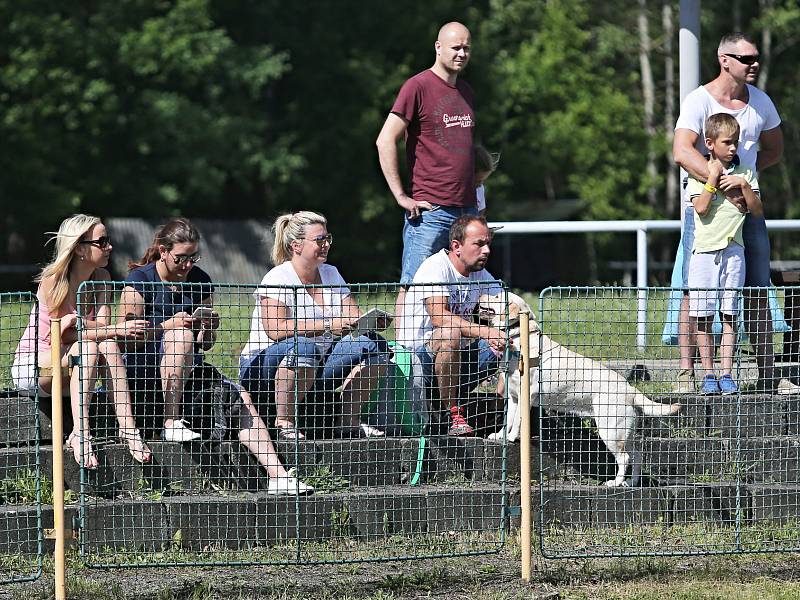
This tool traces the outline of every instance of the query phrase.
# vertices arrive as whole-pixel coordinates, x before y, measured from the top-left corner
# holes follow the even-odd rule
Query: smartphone
[[[206,306],[200,306],[195,309],[191,315],[193,319],[198,320],[207,320],[211,319],[216,315],[215,311],[211,308]]]

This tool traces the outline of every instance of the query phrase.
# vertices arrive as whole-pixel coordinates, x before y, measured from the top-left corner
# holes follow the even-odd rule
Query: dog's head
[[[495,296],[483,295],[479,297],[478,313],[481,320],[498,329],[509,328],[513,329],[518,328],[520,314],[529,314],[531,331],[539,331],[538,325],[535,320],[531,307],[518,295],[509,292]],[[506,304],[506,294],[508,299],[508,304]]]

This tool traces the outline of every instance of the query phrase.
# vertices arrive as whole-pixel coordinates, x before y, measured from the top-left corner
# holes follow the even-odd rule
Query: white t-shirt
[[[413,284],[429,283],[433,285],[412,285],[407,291],[402,315],[396,330],[396,338],[398,342],[407,347],[415,350],[424,346],[432,335],[433,327],[425,303],[426,298],[447,295],[449,311],[468,320],[472,320],[472,313],[482,294],[497,295],[503,292],[501,285],[485,270],[471,273],[468,277],[461,275],[453,266],[448,256],[447,250],[443,249],[426,259],[420,266],[413,279]]]
[[[350,295],[350,291],[337,269],[327,264],[320,265],[321,284],[325,286],[323,290],[323,306],[318,305],[305,289],[272,287],[268,286],[303,286],[290,261],[287,261],[267,272],[260,285],[253,294],[257,304],[252,314],[249,338],[241,353],[243,358],[249,359],[257,353],[275,343],[267,335],[261,322],[261,299],[268,298],[276,300],[288,306],[288,318],[301,320],[320,320],[326,318],[336,318],[342,316],[342,300]],[[312,337],[322,352],[326,352],[332,341],[321,336]]]
[[[712,114],[725,113],[732,115],[740,125],[739,147],[737,151],[742,165],[757,165],[758,141],[761,133],[778,127],[781,123],[781,119],[774,104],[767,94],[756,87],[746,84],[749,95],[749,102],[745,107],[735,110],[727,108],[718,103],[704,86],[700,86],[685,97],[675,129],[688,129],[698,134],[696,148],[703,156],[708,154],[704,141],[704,122]],[[684,194],[684,203],[690,203],[688,195]]]
[[[482,184],[476,188],[476,207],[479,212],[485,210],[486,206],[485,189],[483,184]]]

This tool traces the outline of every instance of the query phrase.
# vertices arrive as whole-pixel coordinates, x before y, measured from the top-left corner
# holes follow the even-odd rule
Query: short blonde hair
[[[275,266],[291,260],[292,254],[291,243],[304,238],[306,226],[316,224],[327,225],[327,220],[323,215],[310,211],[300,211],[293,213],[285,214],[277,217],[272,227],[275,239],[271,255],[272,261]]]
[[[734,117],[726,113],[717,113],[708,117],[705,122],[704,127],[705,137],[713,142],[723,135],[729,135],[734,139],[738,140],[740,133],[740,126]]]

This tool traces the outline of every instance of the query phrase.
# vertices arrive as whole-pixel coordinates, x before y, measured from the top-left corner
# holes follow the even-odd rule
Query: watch
[[[323,318],[324,331],[323,336],[326,339],[330,339],[333,337],[332,330],[332,318]]]

